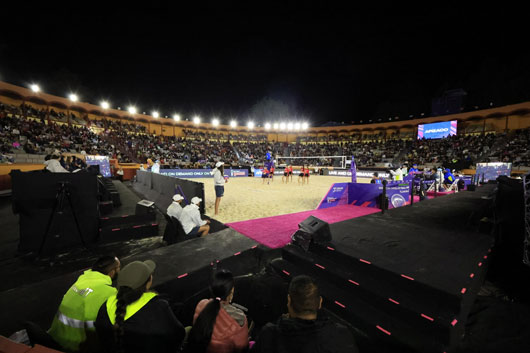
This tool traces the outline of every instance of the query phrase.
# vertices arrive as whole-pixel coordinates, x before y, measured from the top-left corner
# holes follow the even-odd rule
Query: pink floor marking
[[[353,205],[342,205],[325,209],[307,211],[270,217],[230,223],[226,224],[240,233],[262,244],[271,248],[279,248],[284,246],[291,241],[291,236],[298,228],[298,224],[311,215],[329,223],[334,223],[374,213],[380,212],[380,210],[375,208],[355,206]]]

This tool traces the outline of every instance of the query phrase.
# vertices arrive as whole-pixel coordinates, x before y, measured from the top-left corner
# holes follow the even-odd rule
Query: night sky
[[[449,6],[409,11],[400,6],[359,9],[344,7],[320,7],[289,2],[276,6],[261,2],[259,7],[240,7],[234,2],[213,2],[218,4],[191,9],[180,7],[133,9],[95,5],[91,8],[39,8],[31,6],[2,13],[0,24],[0,80],[24,86],[37,81],[44,92],[62,96],[75,91],[81,100],[97,104],[103,99],[124,109],[130,104],[136,105],[140,112],[158,110],[162,116],[179,113],[186,119],[198,114],[206,121],[217,115],[224,124],[233,116],[243,123],[251,117],[259,124],[283,114],[308,121],[314,126],[330,121],[350,123],[387,121],[398,116],[401,120],[431,114],[431,99],[450,89],[462,88],[466,91],[465,110],[492,105],[497,106],[530,100],[530,53],[528,24],[522,11],[484,7],[464,9],[459,6]]]

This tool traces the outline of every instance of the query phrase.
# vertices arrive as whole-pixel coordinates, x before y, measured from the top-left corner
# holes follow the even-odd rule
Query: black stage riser
[[[441,340],[447,341],[449,337],[450,322],[455,318],[456,314],[451,314],[444,312],[443,308],[436,308],[434,313],[433,306],[427,307],[423,310],[418,310],[415,300],[420,299],[424,296],[419,294],[416,298],[411,296],[407,298],[400,295],[390,294],[385,294],[384,280],[380,281],[369,279],[365,280],[356,278],[355,281],[349,282],[352,277],[342,268],[337,267],[333,264],[326,261],[316,260],[306,256],[296,256],[292,251],[286,251],[282,258],[296,267],[310,271],[311,275],[323,280],[337,288],[341,289],[380,310],[398,318],[412,327],[419,329],[424,327],[427,319],[421,314],[433,319],[432,323],[428,330],[431,335],[436,336]],[[443,305],[442,301],[439,305]]]
[[[127,241],[133,239],[139,239],[157,236],[158,234],[158,223],[148,223],[146,224],[119,226],[113,227],[115,226],[110,226],[100,229],[100,242],[105,243],[120,241]]]
[[[113,226],[111,227],[119,226],[145,224],[150,222],[154,223],[156,220],[156,213],[145,213],[147,214],[135,215],[124,215],[117,217],[100,217],[100,228]]]
[[[347,291],[331,284],[323,277],[318,276],[318,271],[294,265],[284,260],[278,259],[271,263],[276,272],[287,280],[302,274],[314,276],[318,280],[320,292],[324,299],[324,307],[333,312],[354,326],[365,332],[368,336],[373,337],[378,341],[383,341],[390,345],[395,345],[403,347],[409,347],[409,350],[416,352],[447,352],[447,346],[434,338],[427,328],[432,324],[429,320],[425,320],[425,331],[411,326],[388,313],[373,306]]]

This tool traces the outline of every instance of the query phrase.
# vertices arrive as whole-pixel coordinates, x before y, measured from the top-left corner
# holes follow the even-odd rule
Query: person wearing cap
[[[453,174],[450,169],[446,168],[444,171],[444,183],[446,188],[448,188],[453,184],[456,179],[456,178]]]
[[[417,169],[417,165],[415,162],[412,167],[411,169],[410,167],[409,174],[413,173],[411,174],[419,172],[418,167]]]
[[[185,331],[183,326],[174,315],[167,301],[159,297],[156,292],[150,291],[153,281],[153,273],[156,267],[155,263],[151,260],[135,261],[130,263],[122,269],[118,276],[117,283],[118,290],[117,294],[109,297],[99,310],[95,325],[100,339],[103,352],[133,352],[137,353],[150,352],[164,353],[177,352],[180,348],[185,336]]]
[[[97,348],[97,338],[94,325],[99,309],[104,302],[111,296],[116,294],[117,290],[112,285],[112,281],[120,270],[120,263],[119,259],[113,256],[102,256],[93,265],[91,269],[84,272],[68,290],[64,296],[48,332],[52,338],[66,350],[71,351],[79,351],[77,350],[89,351],[93,348]]]
[[[184,200],[183,196],[179,194],[175,194],[173,197],[173,201],[169,207],[167,209],[167,215],[176,219],[180,221],[180,217],[183,209],[181,205],[182,201]]]
[[[224,194],[224,184],[228,181],[224,177],[224,162],[218,161],[215,165],[215,169],[213,170],[214,186],[216,196],[215,205],[215,215],[218,215],[220,202]]]
[[[199,206],[202,201],[202,199],[198,197],[193,197],[190,204],[184,207],[182,211],[180,221],[185,232],[188,237],[199,237],[204,236],[208,234],[210,228],[209,223],[210,225],[210,220],[202,220],[200,215]]]
[[[227,270],[220,270],[214,273],[212,281],[210,285],[211,298],[202,300],[197,304],[193,318],[193,326],[188,336],[186,350],[188,352],[207,352],[224,353],[243,352],[247,351],[249,345],[248,332],[249,332],[247,319],[245,313],[247,309],[237,304],[232,303],[235,285],[233,274]]]

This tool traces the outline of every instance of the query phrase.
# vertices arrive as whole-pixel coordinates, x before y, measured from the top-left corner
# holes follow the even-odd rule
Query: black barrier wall
[[[12,184],[12,201],[14,213],[19,214],[20,232],[19,252],[39,251],[49,221],[59,192],[61,183],[64,183],[66,192],[70,194],[71,205],[65,193],[62,202],[57,204],[43,249],[43,253],[52,253],[60,249],[64,249],[82,244],[74,216],[74,211],[81,232],[83,241],[87,245],[95,243],[98,237],[98,188],[96,175],[87,172],[71,173],[52,173],[39,171],[25,172],[15,170],[11,172]]]
[[[146,199],[154,202],[157,207],[164,212],[171,203],[173,195],[180,189],[184,193],[187,204],[195,195],[203,200],[200,207],[201,214],[205,214],[205,202],[204,183],[196,182],[154,173],[146,171],[137,170],[136,179],[132,187]]]

